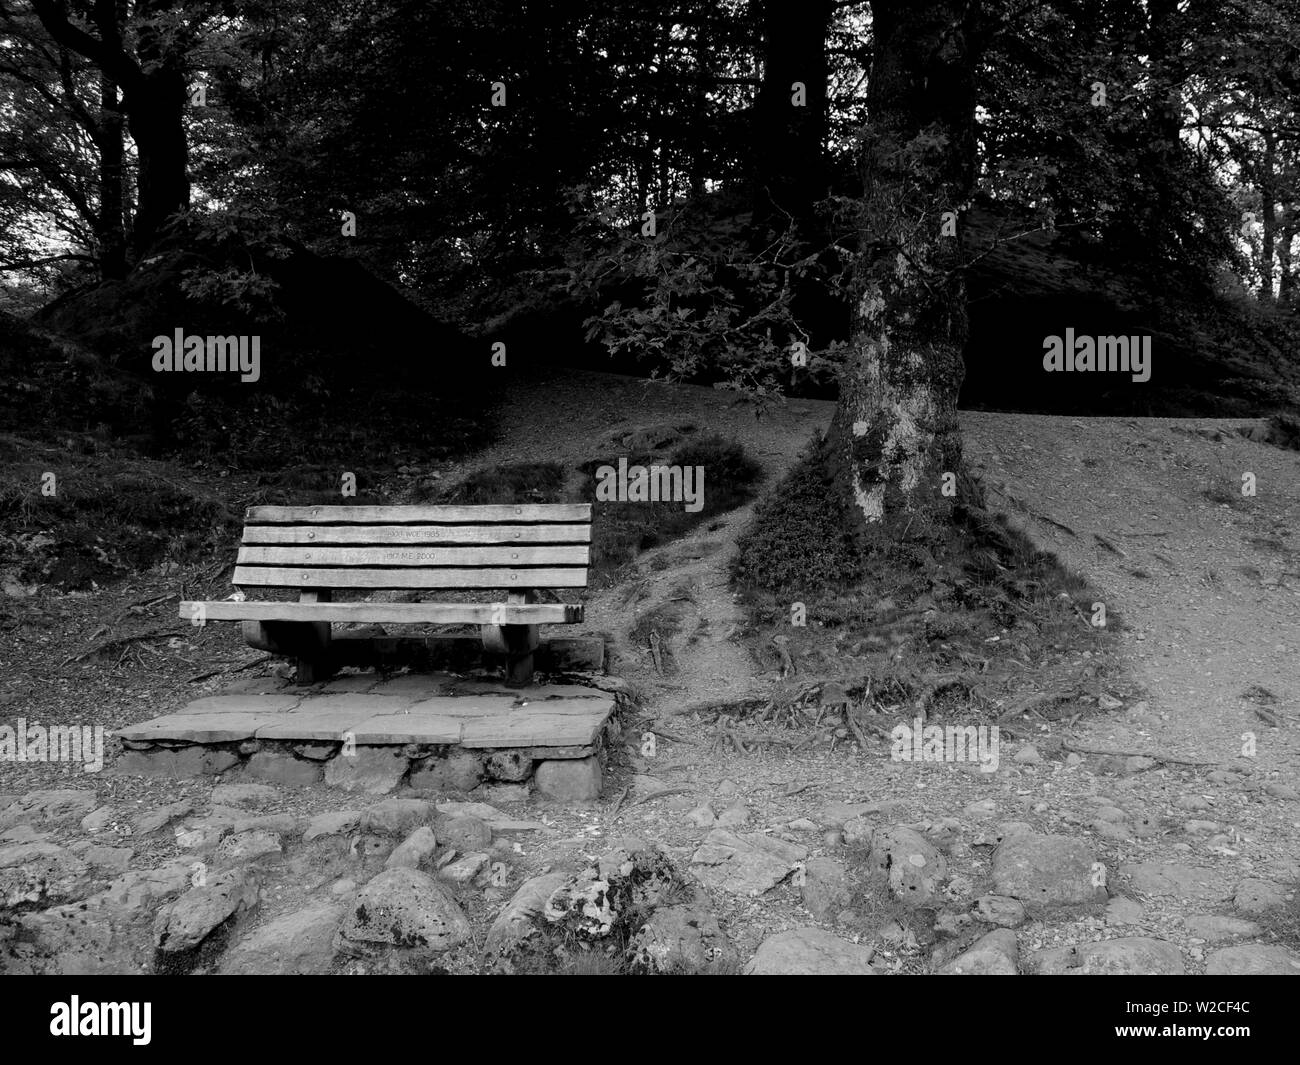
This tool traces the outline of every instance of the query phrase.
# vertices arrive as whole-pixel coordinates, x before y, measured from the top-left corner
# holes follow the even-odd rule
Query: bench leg
[[[506,655],[506,681],[509,686],[522,687],[531,682],[534,664],[533,652],[539,647],[539,625],[506,624],[502,625],[482,625],[481,636],[485,651]],[[509,593],[508,600],[512,605],[533,602],[533,592]]]
[[[329,622],[243,621],[242,628],[245,640],[251,647],[297,659],[296,679],[298,684],[308,684],[327,679],[337,670],[330,660],[331,626]],[[303,592],[299,601],[330,601],[330,592]]]
[[[507,656],[506,682],[509,687],[523,687],[528,685],[532,679],[534,667],[534,656],[531,650],[526,653]]]

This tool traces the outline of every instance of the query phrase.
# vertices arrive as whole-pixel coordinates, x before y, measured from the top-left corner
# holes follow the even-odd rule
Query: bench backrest
[[[473,506],[261,506],[248,508],[233,581],[234,585],[313,589],[526,589],[586,587],[590,553],[591,504],[532,504]]]

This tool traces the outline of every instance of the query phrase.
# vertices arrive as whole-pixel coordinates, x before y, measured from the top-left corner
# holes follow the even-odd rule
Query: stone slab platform
[[[220,694],[195,700],[180,711],[115,731],[125,741],[203,744],[228,743],[250,740],[341,742],[348,738],[363,746],[419,744],[455,746],[471,749],[534,748],[533,757],[576,758],[592,754],[616,705],[613,698],[601,690],[570,684],[537,685],[515,690],[490,681],[466,680],[450,674],[406,674],[385,680],[375,673],[345,675],[307,690],[290,688],[276,678],[257,678],[240,682]]]

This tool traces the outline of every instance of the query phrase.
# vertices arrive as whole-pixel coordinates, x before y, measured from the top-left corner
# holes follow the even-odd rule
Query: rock
[[[1250,944],[1223,948],[1211,954],[1206,963],[1206,975],[1300,975],[1300,956],[1281,945]]]
[[[333,940],[343,910],[336,904],[319,902],[272,920],[241,939],[223,958],[218,970],[221,974],[262,975],[307,975],[322,974],[329,971],[333,954]]]
[[[402,868],[418,869],[436,850],[438,842],[434,832],[428,825],[422,825],[414,830],[392,853],[386,861],[386,868]]]
[[[235,833],[222,839],[217,848],[217,859],[228,862],[247,861],[270,854],[280,854],[284,850],[278,833],[261,830]]]
[[[984,895],[976,900],[972,911],[976,919],[982,922],[1005,928],[1015,928],[1024,923],[1026,916],[1024,906],[1014,898],[997,895]]]
[[[1208,868],[1168,863],[1149,862],[1120,865],[1118,872],[1121,877],[1126,878],[1134,890],[1155,896],[1171,896],[1200,901],[1219,901],[1227,895],[1226,891],[1217,885],[1215,871]]]
[[[1116,896],[1111,898],[1107,906],[1105,920],[1107,925],[1114,926],[1123,926],[1136,925],[1140,923],[1143,915],[1143,907],[1136,901],[1123,896]]]
[[[14,908],[31,904],[46,906],[68,899],[80,898],[91,885],[91,870],[89,865],[70,850],[47,841],[34,841],[0,847],[0,907]]]
[[[325,764],[324,777],[326,784],[349,791],[362,791],[366,793],[380,795],[389,793],[396,789],[408,770],[408,762],[400,746],[358,746],[352,755],[340,754]]]
[[[602,773],[599,761],[595,756],[586,758],[545,760],[537,763],[534,781],[538,791],[548,798],[559,801],[592,801],[599,798],[602,782]]]
[[[171,778],[188,778],[219,775],[239,765],[239,756],[231,750],[191,745],[181,748],[157,748],[147,751],[129,750],[122,753],[114,763],[114,771],[119,774]]]
[[[110,826],[117,817],[115,807],[104,805],[97,808],[85,816],[80,823],[81,830],[88,833],[96,833],[102,831]]]
[[[851,885],[847,871],[840,863],[824,858],[813,858],[806,863],[803,872],[801,895],[804,907],[818,920],[824,920],[847,907],[851,897]]]
[[[356,889],[356,882],[349,878],[342,878],[334,883],[331,887],[331,894],[338,896],[348,895]]]
[[[1213,915],[1196,915],[1185,919],[1185,926],[1189,934],[1212,945],[1237,939],[1254,938],[1263,932],[1256,922],[1233,917]]]
[[[703,804],[690,811],[685,818],[687,822],[697,827],[706,828],[713,827],[717,820],[715,813],[707,804]]]
[[[485,964],[491,972],[512,972],[520,957],[539,936],[535,921],[540,915],[551,895],[562,886],[568,878],[566,873],[558,871],[526,880],[496,917],[486,937],[484,952]]]
[[[154,902],[165,900],[183,891],[191,885],[194,873],[190,859],[181,859],[154,869],[132,870],[108,884],[103,891],[92,897],[97,905],[118,910],[125,916],[131,918],[142,916]]]
[[[360,824],[361,812],[353,809],[322,813],[312,818],[303,834],[303,842],[310,842],[318,838],[339,835],[346,835],[356,830]]]
[[[744,800],[738,799],[722,811],[717,818],[717,826],[725,828],[743,827],[749,822],[750,812]]]
[[[1282,885],[1262,879],[1249,878],[1241,881],[1237,886],[1233,901],[1235,907],[1241,912],[1255,915],[1284,906],[1289,900],[1290,895]]]
[[[0,813],[0,831],[22,823],[37,828],[48,828],[78,822],[95,810],[98,804],[95,791],[83,789],[35,790],[9,803]]]
[[[154,922],[155,945],[161,953],[172,954],[190,950],[198,946],[212,933],[256,905],[258,901],[258,881],[248,869],[238,868],[208,877],[205,885],[192,888],[173,902],[163,907]]]
[[[1025,744],[1017,751],[1013,757],[1013,761],[1020,764],[1027,764],[1032,765],[1041,764],[1043,760],[1042,756],[1032,744]]]
[[[395,837],[404,836],[416,827],[429,821],[433,807],[426,800],[402,798],[391,798],[362,810],[359,821],[360,831],[376,835]]]
[[[89,841],[79,841],[68,848],[96,871],[117,874],[125,872],[129,867],[130,860],[135,853],[131,847],[114,847],[94,844]]]
[[[878,812],[878,807],[871,803],[832,803],[823,808],[820,815],[821,823],[826,826],[840,828],[849,820]]]
[[[473,852],[466,855],[444,866],[438,872],[438,877],[454,884],[461,885],[473,881],[488,864],[490,859],[487,854],[480,852]]]
[[[268,785],[252,783],[233,783],[214,786],[210,799],[211,803],[239,808],[261,809],[278,798],[280,793],[275,788]]]
[[[844,822],[841,831],[842,842],[847,845],[869,843],[876,827],[867,817],[855,817]]]
[[[1038,951],[1032,958],[1032,969],[1040,975],[1182,975],[1186,970],[1178,947],[1164,940],[1142,937],[1133,937]]]
[[[479,788],[477,793],[491,803],[522,803],[530,800],[530,786],[526,783],[494,783],[483,785]]]
[[[808,927],[779,933],[765,939],[743,971],[747,975],[873,975],[874,971],[869,964],[875,952],[870,947],[857,945],[820,929]]]
[[[335,940],[336,949],[353,954],[369,954],[382,949],[396,948],[421,954],[444,952],[470,940],[471,926],[452,896],[431,877],[416,870],[397,868],[384,870],[365,885],[347,908]]]
[[[340,748],[340,744],[332,743],[298,743],[291,746],[292,751],[298,758],[315,762],[324,762],[335,756]]]
[[[297,758],[287,752],[274,750],[262,750],[252,755],[244,766],[243,776],[283,785],[302,786],[318,783],[323,779],[325,771],[321,764],[315,761]]]
[[[132,821],[134,835],[149,835],[168,825],[172,821],[190,814],[195,809],[193,801],[186,799],[139,815]]]
[[[292,814],[265,814],[239,818],[232,823],[231,830],[236,833],[256,831],[273,832],[288,837],[299,836],[304,828]]]
[[[533,759],[518,750],[495,751],[487,757],[485,769],[487,777],[497,781],[514,782],[527,781],[532,774],[534,767]]]
[[[914,906],[926,904],[933,899],[947,873],[946,861],[929,841],[907,826],[896,825],[889,828],[876,831],[872,836],[867,862],[872,870],[887,881],[892,896],[907,905]]]
[[[638,931],[629,945],[628,952],[630,966],[634,972],[650,974],[705,974],[734,973],[739,965],[739,955],[734,944],[721,929],[715,916],[698,905],[677,905],[656,909]]]
[[[742,895],[760,894],[769,890],[791,873],[795,862],[804,860],[807,856],[807,848],[756,833],[737,835],[725,829],[714,828],[692,856],[691,870],[705,886]]]
[[[982,936],[967,950],[940,969],[938,973],[948,975],[1018,975],[1019,952],[1016,934],[1008,928],[999,928]]]
[[[490,847],[492,840],[492,833],[487,823],[479,818],[469,814],[449,819],[440,824],[439,834],[443,843],[463,853],[484,850]]]
[[[448,790],[466,792],[471,791],[483,781],[485,769],[482,757],[465,751],[458,751],[445,758],[432,758],[413,770],[408,781],[412,789],[442,792]]]
[[[993,855],[993,875],[996,893],[1017,898],[1032,912],[1059,907],[1106,901],[1106,890],[1094,869],[1095,859],[1089,847],[1079,840],[1066,836],[1030,833],[1017,833],[1004,839]]]

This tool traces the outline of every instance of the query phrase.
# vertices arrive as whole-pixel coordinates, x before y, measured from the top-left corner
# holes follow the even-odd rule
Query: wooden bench
[[[233,583],[238,589],[297,588],[298,602],[251,601],[184,601],[179,615],[202,624],[209,620],[241,620],[247,643],[260,649],[297,658],[297,682],[310,683],[330,676],[331,623],[479,624],[485,650],[507,656],[507,682],[518,687],[530,681],[540,625],[582,623],[585,611],[581,603],[538,603],[539,590],[584,588],[588,580],[591,510],[589,503],[473,506],[262,506],[248,508]],[[370,591],[382,589],[484,591],[507,590],[503,600],[480,602],[333,602],[335,590]]]

